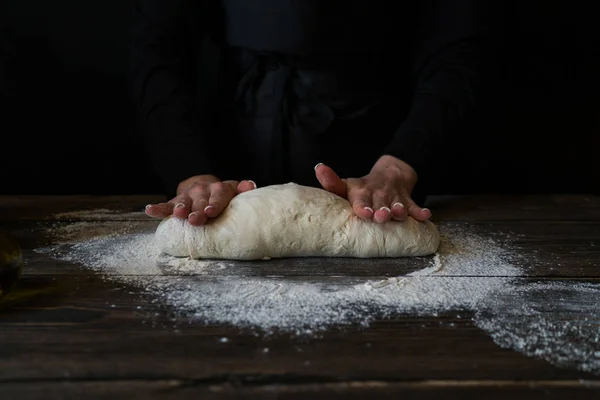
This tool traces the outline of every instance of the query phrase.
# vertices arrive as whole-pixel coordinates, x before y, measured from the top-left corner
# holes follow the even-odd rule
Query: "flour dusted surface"
[[[162,304],[180,316],[176,320],[192,324],[224,324],[245,329],[253,329],[259,334],[293,333],[310,337],[332,327],[361,325],[366,327],[374,320],[407,313],[435,317],[441,313],[456,312],[456,317],[473,316],[473,322],[491,336],[498,345],[516,350],[529,356],[543,359],[555,365],[600,373],[600,312],[597,305],[600,301],[600,289],[592,283],[533,283],[520,277],[530,258],[516,253],[509,236],[502,234],[478,233],[477,226],[465,223],[440,223],[441,245],[434,257],[376,260],[375,264],[388,265],[399,272],[394,276],[373,272],[379,279],[356,276],[351,266],[372,260],[331,258],[317,269],[310,259],[292,259],[259,263],[262,268],[270,263],[309,264],[304,269],[306,275],[319,274],[322,279],[298,279],[298,269],[272,269],[270,275],[256,274],[257,262],[194,259],[160,255],[153,241],[155,223],[143,228],[132,220],[119,225],[88,222],[56,225],[46,231],[56,245],[36,249],[37,253],[78,264],[99,273],[109,282],[150,297],[153,304]],[[542,312],[550,305],[555,312]],[[414,266],[411,272],[405,268],[409,264]],[[148,304],[146,299],[136,309]]]
[[[308,259],[300,263],[296,260],[258,262],[263,270],[267,264],[284,262],[296,266],[290,277],[286,276],[287,269],[272,269],[281,272],[277,275],[256,275],[257,261],[204,260],[160,255],[150,230],[130,234],[125,226],[122,233],[106,228],[106,234],[90,238],[83,223],[55,229],[52,234],[59,237],[67,236],[67,243],[37,250],[63,260],[79,263],[102,274],[108,279],[137,287],[143,292],[155,297],[157,302],[167,305],[191,320],[203,323],[222,323],[242,327],[257,328],[265,332],[282,331],[306,334],[323,330],[333,326],[354,324],[367,325],[374,319],[405,312],[433,315],[452,310],[474,310],[486,303],[492,294],[498,292],[510,292],[512,279],[521,272],[510,260],[510,252],[495,240],[479,236],[467,227],[441,224],[442,240],[436,256],[416,259],[388,259],[372,261],[361,259]],[[349,275],[342,271],[351,271],[354,263],[386,263],[388,271],[407,271],[407,275],[384,277],[377,279]],[[301,274],[324,277],[316,281],[297,279],[299,269]],[[71,226],[75,226],[81,232],[82,240],[76,241]],[[89,223],[89,228],[96,227],[95,223]],[[415,267],[406,269],[407,263]]]
[[[192,226],[185,219],[169,218],[161,223],[156,232],[156,242],[162,252],[174,256],[187,256],[194,258],[253,260],[268,258],[325,256],[330,257],[356,257],[360,258],[422,256],[433,254],[439,246],[439,233],[434,224],[428,221],[420,222],[410,218],[404,221],[390,221],[382,225],[356,217],[348,201],[324,190],[290,183],[283,185],[274,185],[243,193],[234,198],[221,216],[200,227]]]

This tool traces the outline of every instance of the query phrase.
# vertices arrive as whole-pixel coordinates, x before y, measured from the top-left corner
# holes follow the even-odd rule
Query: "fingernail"
[[[429,212],[431,214],[432,214],[430,210],[428,208],[424,208],[421,210]]]
[[[185,206],[185,204],[181,203],[177,203],[174,207],[175,209],[180,208]]]
[[[145,210],[149,209],[152,205],[153,204],[148,204],[145,206]]]
[[[188,219],[193,216],[199,216],[198,212],[193,212],[188,215]]]
[[[369,207],[364,207],[364,209],[370,211],[372,213],[374,213],[373,209]]]
[[[215,208],[211,205],[209,205],[205,207],[203,211],[206,212],[209,210]]]
[[[323,163],[318,163],[314,168],[316,172],[316,169],[321,165],[323,165]]]
[[[397,202],[392,205],[392,209],[394,207],[404,207],[404,205],[402,203],[398,202]]]
[[[248,182],[250,182],[254,187],[254,189],[257,189],[257,184],[252,180],[248,180]]]
[[[391,212],[390,208],[386,207],[382,207],[378,210],[383,211]]]

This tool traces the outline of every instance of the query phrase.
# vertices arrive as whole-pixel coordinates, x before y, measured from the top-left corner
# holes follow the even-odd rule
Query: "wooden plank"
[[[600,222],[582,222],[574,223],[541,221],[524,223],[508,222],[469,224],[474,235],[494,238],[498,237],[505,244],[508,251],[520,257],[518,262],[525,276],[556,277],[600,277]],[[224,275],[230,274],[252,276],[280,275],[285,276],[352,276],[376,278],[403,275],[429,266],[433,260],[431,256],[425,257],[374,260],[318,258],[277,260],[248,262],[226,262],[233,266],[218,272]],[[41,254],[32,250],[54,243],[58,240],[69,240],[73,237],[92,237],[118,233],[153,233],[159,222],[154,220],[144,221],[95,221],[91,228],[75,229],[71,237],[68,230],[62,233],[59,227],[64,224],[31,222],[13,223],[8,225],[23,248],[26,262],[25,274],[86,274],[86,270],[73,264],[54,260],[47,254]]]
[[[323,382],[344,380],[453,380],[468,379],[521,380],[594,379],[595,375],[568,369],[558,369],[543,361],[498,347],[486,333],[477,328],[469,312],[450,312],[434,317],[405,314],[374,322],[370,327],[347,327],[333,328],[313,338],[297,337],[287,334],[263,335],[252,330],[222,325],[192,323],[137,291],[92,275],[87,277],[65,276],[58,279],[51,277],[28,277],[23,281],[29,289],[26,294],[5,302],[0,317],[0,338],[3,367],[0,371],[0,381],[53,380],[68,378],[77,380],[178,379],[240,379],[267,376],[271,382],[284,382],[290,377],[308,382]]]
[[[164,196],[156,195],[99,196],[84,196],[80,195],[68,196],[0,196],[0,221],[44,220],[50,218],[55,214],[62,213],[76,212],[80,214],[81,211],[107,210],[116,211],[123,213],[138,213],[143,210],[146,204],[164,201]],[[141,217],[146,218],[143,214],[139,214]]]
[[[136,289],[110,281],[75,264],[61,262],[31,250],[52,242],[43,229],[56,222],[55,212],[73,212],[68,221],[96,221],[97,233],[125,229],[152,232],[157,223],[139,212],[149,197],[79,197],[45,198],[34,196],[25,199],[0,197],[0,222],[19,236],[26,260],[23,280],[14,295],[0,301],[0,351],[4,368],[0,369],[0,399],[21,392],[26,397],[39,395],[80,398],[84,389],[107,396],[147,394],[197,398],[302,396],[353,397],[373,396],[429,398],[476,395],[523,398],[542,393],[559,398],[589,395],[598,384],[577,385],[580,379],[597,379],[597,375],[553,367],[546,362],[498,347],[487,334],[478,329],[468,312],[453,312],[434,317],[400,315],[390,319],[377,321],[367,328],[351,327],[331,329],[314,339],[298,338],[283,334],[266,336],[232,326],[191,324],[164,305],[156,304]],[[573,276],[593,283],[599,281],[600,201],[593,196],[459,196],[433,199],[430,206],[440,221],[469,222],[475,231],[492,236],[510,234],[510,246],[527,261],[524,282],[545,278],[574,282]],[[430,257],[401,260],[342,260],[304,259],[243,263],[219,271],[218,275],[271,276],[276,279],[318,282],[354,283],[368,279],[400,275],[428,266]]]
[[[379,279],[387,277],[400,276],[428,267],[432,265],[432,256],[417,258],[368,260],[352,259],[317,258],[258,261],[215,261],[216,264],[227,265],[227,267],[219,270],[203,270],[200,275],[237,276],[275,276],[292,277],[296,276],[331,277],[354,277],[368,279]],[[586,278],[600,277],[599,258],[597,251],[583,259],[568,248],[560,252],[555,249],[545,252],[547,246],[538,246],[536,250],[530,250],[532,256],[523,267],[522,275],[527,277]],[[24,256],[26,261],[23,271],[24,275],[87,275],[89,270],[84,266],[70,262],[54,260],[47,255],[26,251]],[[175,268],[163,267],[163,275],[174,275],[179,274]],[[185,275],[194,275],[194,272],[185,270]],[[482,274],[473,274],[469,276],[486,276]]]
[[[432,209],[436,220],[445,221],[451,220],[458,221],[484,222],[509,221],[600,221],[600,196],[586,195],[476,195],[448,196],[438,195],[428,197],[426,205]],[[0,221],[33,220],[52,219],[54,214],[72,212],[79,214],[79,218],[86,218],[86,214],[79,211],[110,210],[117,210],[127,213],[138,213],[138,216],[128,215],[127,218],[146,218],[141,212],[146,204],[165,200],[163,196],[155,195],[140,195],[138,196],[0,196]],[[92,213],[88,213],[87,218],[98,218]]]
[[[458,196],[430,196],[426,205],[433,210],[435,218],[442,220],[480,222],[502,222],[513,221],[518,222],[541,221],[600,221],[600,196],[590,195],[462,195]]]
[[[282,383],[262,384],[254,381],[246,382],[231,380],[220,381],[216,379],[208,381],[180,380],[164,380],[80,381],[66,380],[12,382],[0,384],[0,398],[39,399],[113,399],[117,398],[140,399],[224,399],[256,398],[267,399],[281,398],[292,399],[302,398],[351,399],[375,398],[380,399],[420,399],[425,400],[479,398],[494,400],[501,399],[527,400],[541,398],[552,400],[597,398],[600,392],[598,381],[560,380],[552,381],[436,381],[432,380],[415,382],[366,381],[346,381],[323,383]]]

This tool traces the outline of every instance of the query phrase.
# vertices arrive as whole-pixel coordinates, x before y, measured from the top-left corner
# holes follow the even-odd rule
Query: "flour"
[[[81,210],[59,213],[53,215],[53,218],[60,220],[96,220],[100,219],[105,220],[132,220],[145,218],[145,214],[142,212],[128,212],[123,210],[113,209],[95,209],[91,210]]]
[[[327,277],[314,283],[307,268],[306,277],[286,276],[286,270],[275,276],[250,276],[239,271],[252,271],[252,265],[223,260],[196,260],[160,255],[154,241],[155,221],[126,221],[118,232],[114,231],[114,222],[102,235],[101,222],[76,223],[53,227],[49,232],[56,245],[38,249],[58,259],[74,262],[100,273],[108,279],[127,286],[151,297],[157,303],[165,305],[190,323],[223,324],[252,329],[261,334],[284,332],[302,335],[316,335],[329,328],[354,325],[367,326],[376,319],[407,313],[433,317],[449,311],[468,311],[474,313],[474,322],[501,346],[515,349],[528,355],[541,358],[560,366],[569,366],[587,371],[600,371],[600,319],[597,306],[600,302],[600,289],[593,285],[571,285],[551,283],[524,284],[521,275],[527,260],[517,255],[511,245],[511,236],[497,234],[492,237],[480,234],[476,226],[463,223],[438,223],[442,239],[439,250],[435,256],[422,259],[424,267],[405,275],[376,280],[354,276],[327,276],[327,262],[323,261],[318,275]],[[556,316],[538,311],[559,297],[566,300],[556,305]],[[589,308],[567,309],[574,299],[589,302]]]
[[[473,234],[467,226],[446,224],[441,226],[442,240],[440,250],[426,268],[401,277],[373,280],[345,277],[329,279],[329,283],[313,283],[284,277],[252,277],[235,275],[236,262],[227,261],[197,260],[160,255],[153,237],[154,224],[142,233],[114,233],[73,243],[73,227],[83,228],[82,223],[65,226],[69,242],[53,248],[53,256],[68,261],[76,262],[119,281],[138,286],[193,320],[257,328],[267,331],[291,331],[297,333],[320,331],[332,325],[367,324],[374,319],[402,312],[437,313],[455,309],[472,309],[485,300],[493,292],[509,288],[511,279],[519,274],[519,269],[508,261],[508,252],[500,243]],[[53,233],[60,243],[63,234],[55,229]]]
[[[600,314],[598,309],[600,302],[600,286],[584,283],[545,282],[515,287],[509,295],[499,292],[494,295],[493,307],[487,306],[477,311],[474,320],[479,327],[489,332],[496,343],[502,347],[512,348],[530,356],[542,358],[558,366],[575,368],[590,372],[600,372]],[[549,314],[549,304],[553,305]],[[575,310],[573,304],[578,305]]]
[[[147,222],[130,221],[122,224],[118,230],[115,230],[115,223],[111,221],[96,221],[92,222],[84,221],[79,221],[66,224],[56,223],[46,229],[46,232],[50,234],[55,244],[79,244],[94,238],[103,238],[107,239],[113,237],[117,237],[127,233],[138,232],[145,227],[149,227]]]

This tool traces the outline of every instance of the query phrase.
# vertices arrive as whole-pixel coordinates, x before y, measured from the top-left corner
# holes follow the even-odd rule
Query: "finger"
[[[359,217],[366,220],[373,220],[374,212],[372,206],[372,195],[368,190],[364,189],[355,189],[349,191],[348,196],[349,201],[352,206],[354,213]]]
[[[248,191],[253,190],[257,188],[257,186],[255,182],[251,180],[244,180],[246,181],[241,181],[237,186],[237,194],[242,193]]]
[[[210,197],[207,206],[203,209],[206,216],[210,218],[213,218],[221,214],[222,212],[236,194],[237,186],[235,182],[230,181],[226,182],[218,182],[210,185]]]
[[[405,220],[408,216],[408,212],[406,207],[405,206],[401,197],[395,197],[392,203],[391,209],[392,219],[396,220],[401,221]]]
[[[419,211],[415,211],[413,215],[412,213],[414,219],[421,221],[425,221],[431,218],[433,216],[432,215],[431,211],[427,208],[421,208],[418,206],[416,206],[412,208],[416,208]]]
[[[172,213],[175,217],[182,218],[187,218],[189,214],[192,210],[191,209],[193,201],[189,196],[185,195],[181,195],[168,202],[173,204],[173,209]]]
[[[374,215],[374,221],[378,223],[385,223],[391,219],[391,209],[388,207],[391,202],[391,198],[390,194],[386,191],[382,190],[378,190],[373,193],[373,209],[375,210]]]
[[[374,215],[374,221],[378,223],[383,223],[387,222],[392,218],[391,209],[385,206],[375,210]]]
[[[206,215],[205,215],[203,211],[194,211],[188,215],[188,221],[191,225],[196,226],[200,226],[206,223],[208,219]]]
[[[406,202],[410,205],[407,206],[408,215],[418,221],[425,221],[429,219],[432,215],[430,210],[426,208],[422,208],[414,203],[411,198]]]
[[[173,211],[173,203],[164,202],[163,203],[153,204],[148,204],[145,208],[145,214],[153,218],[165,218],[171,215]]]
[[[204,212],[204,210],[208,204],[208,200],[210,196],[210,191],[208,185],[199,185],[194,187],[188,192],[191,199],[192,200],[191,211],[188,216],[188,221],[191,225],[198,226],[203,224],[207,221],[207,217]]]
[[[347,198],[347,186],[346,181],[342,179],[329,167],[321,163],[320,163],[315,166],[315,170],[316,176],[318,180],[324,189],[341,197]]]

